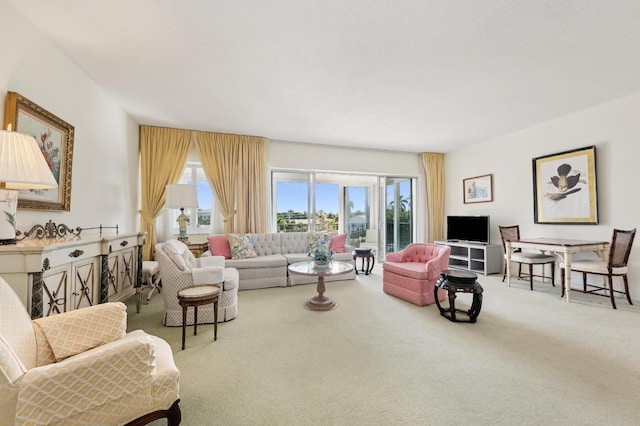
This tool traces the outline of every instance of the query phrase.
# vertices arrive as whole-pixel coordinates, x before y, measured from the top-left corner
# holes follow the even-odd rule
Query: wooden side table
[[[208,250],[208,242],[203,242],[199,243],[193,242],[187,242],[185,243],[191,252],[193,253],[194,257],[199,258],[204,252]]]
[[[445,270],[441,272],[441,277],[436,282],[434,286],[435,301],[441,315],[453,322],[464,322],[475,323],[479,314],[481,309],[483,288],[476,280],[477,278],[476,274],[470,272],[455,270]],[[456,292],[468,293],[472,293],[472,303],[470,309],[466,310],[459,309],[455,307]],[[449,307],[447,308],[441,306],[437,295],[438,289],[443,289],[447,291],[449,302]],[[457,317],[457,313],[464,314],[468,319],[464,320]]]
[[[197,335],[197,318],[198,306],[205,305],[210,303],[214,303],[214,342],[217,338],[218,299],[222,288],[218,285],[208,285],[204,286],[187,287],[177,292],[177,296],[183,312],[182,331],[182,350],[185,349],[187,310],[190,306],[194,307],[194,335]]]
[[[373,254],[371,249],[367,248],[359,249],[355,249],[352,254],[356,276],[358,273],[358,269],[356,264],[357,258],[362,258],[361,270],[366,276],[372,272],[375,262],[375,255]],[[366,270],[365,267],[365,259],[366,261]]]

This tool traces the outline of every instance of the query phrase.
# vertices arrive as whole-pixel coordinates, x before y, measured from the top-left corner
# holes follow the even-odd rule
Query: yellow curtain
[[[191,131],[147,126],[140,126],[141,207],[141,231],[148,233],[143,250],[143,260],[151,260],[153,248],[157,241],[156,224],[156,219],[164,206],[166,185],[175,183],[183,169],[189,152],[190,138]]]
[[[226,134],[206,132],[197,132],[196,146],[207,178],[214,191],[220,209],[224,219],[224,232],[229,233],[234,232],[234,222],[236,198],[236,187],[239,152],[239,136]]]
[[[267,169],[268,141],[265,137],[241,136],[239,155],[238,186],[237,209],[238,213],[237,222],[239,232],[262,233],[267,231],[268,217],[267,184],[268,180]]]
[[[427,207],[429,224],[428,229],[428,240],[430,242],[444,239],[444,221],[445,217],[444,212],[445,178],[444,169],[444,154],[440,153],[421,153],[421,159],[426,175],[427,201],[428,205]]]

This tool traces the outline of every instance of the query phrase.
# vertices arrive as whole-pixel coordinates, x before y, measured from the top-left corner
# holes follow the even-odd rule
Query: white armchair
[[[142,329],[126,334],[126,306],[121,303],[106,303],[32,321],[20,299],[4,279],[0,278],[0,426],[15,425],[83,424],[100,425],[144,424],[167,416],[170,425],[178,425],[182,419],[178,404],[179,372],[174,363],[171,349],[165,340],[146,334]]]
[[[160,279],[162,280],[165,305],[165,312],[163,324],[167,326],[182,326],[182,308],[179,304],[176,293],[183,288],[199,285],[209,285],[223,283],[221,287],[222,292],[219,298],[218,307],[218,322],[230,321],[237,316],[238,302],[238,290],[239,278],[237,268],[225,268],[224,264],[225,260],[223,256],[213,256],[201,257],[196,259],[186,245],[178,240],[173,239],[163,243],[158,243],[155,247],[155,253],[160,269]],[[215,322],[213,304],[201,306],[198,310],[198,324]],[[187,325],[192,325],[194,320],[194,310],[189,310],[187,314]]]

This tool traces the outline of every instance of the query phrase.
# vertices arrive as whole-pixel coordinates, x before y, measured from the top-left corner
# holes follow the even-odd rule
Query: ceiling
[[[141,124],[263,136],[275,140],[418,152],[444,152],[503,135],[586,108],[640,92],[640,2],[625,0],[490,0],[476,1],[450,0],[8,0]]]

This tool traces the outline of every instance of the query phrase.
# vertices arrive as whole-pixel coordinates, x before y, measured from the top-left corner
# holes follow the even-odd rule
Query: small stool
[[[136,289],[136,307],[137,313],[139,313],[145,287],[149,289],[147,295],[145,304],[149,302],[153,293],[156,289],[160,292],[161,285],[159,277],[159,265],[157,261],[142,261],[142,281],[141,286]]]
[[[435,300],[441,315],[454,322],[466,322],[475,323],[481,309],[483,288],[476,280],[477,278],[476,274],[469,272],[453,270],[445,270],[441,272],[441,277],[436,282],[434,288]],[[473,297],[471,306],[469,310],[455,309],[456,292],[473,293]],[[437,293],[439,289],[443,289],[447,290],[449,302],[449,308],[443,308],[440,304]],[[457,318],[456,313],[461,313],[468,316],[468,320],[461,320]]]
[[[358,272],[356,261],[357,257],[362,259],[361,272],[363,272],[367,275],[372,272],[375,262],[375,257],[370,248],[364,248],[362,249],[358,248],[353,251],[352,256],[354,264],[354,268],[357,276]],[[365,267],[365,258],[366,260],[366,270]]]
[[[194,306],[194,335],[197,335],[197,318],[198,306],[213,303],[214,305],[214,342],[217,338],[218,299],[222,289],[217,285],[208,285],[204,286],[198,286],[185,288],[177,292],[177,296],[183,312],[182,333],[182,350],[185,349],[186,326],[187,318],[187,307]]]

